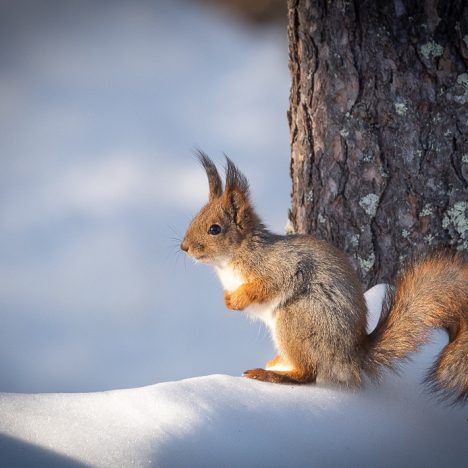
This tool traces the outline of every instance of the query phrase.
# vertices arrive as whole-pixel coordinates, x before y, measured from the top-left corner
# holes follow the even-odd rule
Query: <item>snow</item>
[[[369,386],[355,393],[340,389],[316,385],[300,386],[271,384],[225,375],[214,375],[132,389],[76,394],[0,394],[0,466],[137,466],[180,467],[262,466],[281,467],[328,466],[416,467],[465,466],[468,458],[468,410],[459,408],[446,408],[422,394],[418,381],[421,370],[445,342],[441,333],[433,345],[417,355],[406,371],[412,378],[402,379],[394,375],[387,375],[380,386]],[[372,317],[376,320],[385,288],[381,284],[366,293]]]

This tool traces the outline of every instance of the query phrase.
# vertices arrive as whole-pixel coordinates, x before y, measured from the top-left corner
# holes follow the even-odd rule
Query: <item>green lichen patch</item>
[[[373,193],[370,193],[363,197],[359,200],[359,204],[369,216],[374,217],[376,213],[378,205],[379,197],[379,196]]]
[[[353,247],[357,247],[359,244],[359,237],[361,237],[357,234],[352,234],[350,238],[350,242]]]
[[[455,203],[446,213],[443,218],[442,223],[443,228],[446,229],[451,225],[453,226],[455,230],[459,233],[461,237],[464,237],[464,233],[468,231],[468,219],[466,215],[466,212],[468,208],[468,203],[463,201]]]
[[[342,128],[339,133],[340,133],[341,136],[345,138],[349,136],[349,130],[344,128]]]
[[[428,245],[432,245],[434,241],[435,237],[431,234],[427,234],[429,235],[424,236],[424,240],[426,241]]]
[[[467,164],[468,164],[468,154],[463,154],[462,157],[462,163]]]
[[[428,204],[425,204],[419,214],[419,217],[429,216],[433,214],[433,211],[432,206],[429,202]]]
[[[372,252],[366,259],[362,258],[358,256],[358,261],[361,268],[364,272],[366,272],[370,271],[373,266],[375,262],[375,254]]]
[[[457,78],[457,82],[456,80],[457,85],[461,88],[461,94],[459,94],[454,98],[457,103],[463,104],[468,103],[468,73],[461,73]]]
[[[420,46],[420,50],[422,55],[429,60],[432,56],[432,58],[436,58],[442,55],[443,53],[444,47],[439,44],[438,44],[434,41],[430,41]]]
[[[468,89],[468,73],[461,73],[457,78],[457,83],[465,87],[465,89]]]
[[[399,102],[395,102],[394,105],[396,113],[401,116],[405,116],[407,112],[408,108],[405,101],[399,101]]]

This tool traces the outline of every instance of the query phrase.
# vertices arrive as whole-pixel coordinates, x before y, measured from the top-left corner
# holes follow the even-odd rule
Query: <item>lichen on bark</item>
[[[289,215],[290,223],[296,232],[309,233],[328,240],[347,252],[365,287],[379,281],[393,281],[400,261],[440,243],[451,244],[460,250],[468,247],[467,209],[468,193],[468,89],[467,70],[468,58],[467,27],[468,7],[460,0],[445,1],[429,0],[414,2],[408,0],[367,2],[351,1],[288,0],[289,18],[290,69],[292,80],[288,117],[291,135],[292,206]]]

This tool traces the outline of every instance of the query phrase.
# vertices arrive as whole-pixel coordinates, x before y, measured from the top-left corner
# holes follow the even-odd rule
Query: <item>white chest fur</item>
[[[266,303],[256,304],[252,304],[244,310],[253,318],[257,318],[263,321],[268,327],[270,329],[273,340],[276,341],[275,334],[275,313],[277,308],[281,301],[280,298],[275,298]],[[245,282],[241,275],[237,272],[228,264],[223,264],[223,265],[215,267],[216,272],[225,290],[232,292],[241,286]]]
[[[215,266],[216,272],[222,284],[224,289],[229,292],[232,292],[242,285],[245,282],[241,276],[230,266],[226,264],[221,265],[223,266]]]

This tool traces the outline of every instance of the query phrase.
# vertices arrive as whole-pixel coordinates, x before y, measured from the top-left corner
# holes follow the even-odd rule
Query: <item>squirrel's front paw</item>
[[[240,293],[240,294],[236,291],[232,292],[224,291],[224,301],[227,308],[231,310],[243,310],[249,303],[248,298],[246,298],[244,294]]]

